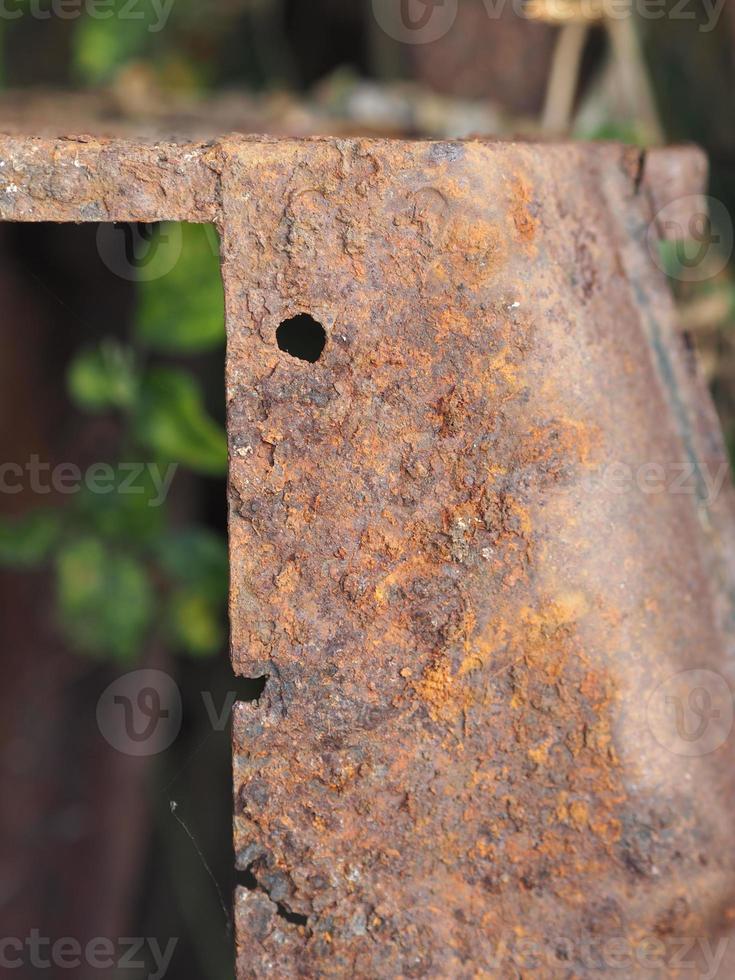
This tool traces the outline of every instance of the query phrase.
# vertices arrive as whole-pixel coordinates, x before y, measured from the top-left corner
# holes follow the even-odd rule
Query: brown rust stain
[[[510,183],[510,207],[509,212],[518,235],[524,243],[529,244],[533,242],[536,236],[538,228],[538,216],[539,208],[535,200],[531,186],[524,177],[516,177]]]
[[[652,615],[650,603],[623,611],[606,592],[618,561],[600,562],[590,541],[604,532],[609,502],[587,478],[613,452],[625,452],[629,432],[618,427],[594,375],[586,377],[583,357],[599,357],[600,378],[612,370],[630,386],[630,350],[599,351],[597,324],[614,302],[621,278],[591,280],[587,260],[578,268],[580,232],[574,219],[584,197],[554,213],[566,179],[529,166],[527,150],[344,143],[338,151],[317,142],[269,163],[244,147],[234,155],[223,206],[238,215],[225,240],[225,277],[230,289],[229,405],[232,446],[267,441],[274,453],[232,457],[233,663],[244,673],[269,675],[264,698],[236,712],[236,848],[259,887],[238,893],[239,975],[258,977],[270,962],[284,975],[474,977],[488,971],[500,944],[524,936],[540,944],[548,961],[538,976],[557,976],[553,936],[631,936],[682,887],[681,848],[689,830],[666,825],[664,799],[645,801],[654,816],[640,817],[642,800],[616,742],[622,692],[637,668],[629,638],[653,627],[666,649],[664,610]],[[274,347],[276,325],[296,310],[309,310],[328,330],[327,348],[315,366],[295,362]],[[573,341],[581,288],[590,319],[588,341]],[[295,173],[300,187],[319,187],[294,204]],[[282,911],[307,919],[295,927]],[[264,180],[274,193],[257,195]],[[653,882],[653,865],[667,888]]]
[[[520,942],[533,943],[536,977],[589,976],[582,954],[592,942],[621,941],[633,949],[654,937],[719,936],[733,908],[732,742],[703,760],[684,760],[656,745],[645,725],[645,699],[660,680],[686,667],[706,665],[726,676],[734,648],[730,615],[733,575],[717,538],[732,540],[732,499],[729,489],[704,514],[692,496],[611,495],[593,476],[608,461],[671,462],[694,452],[706,463],[720,443],[704,394],[680,361],[671,306],[636,235],[663,200],[649,181],[660,171],[681,190],[679,160],[702,158],[683,149],[665,158],[612,146],[245,139],[164,143],[78,138],[38,140],[17,135],[0,138],[3,179],[0,208],[4,220],[215,220],[221,229],[228,337],[233,666],[241,674],[268,678],[259,703],[237,705],[234,721],[235,841],[239,868],[249,873],[235,900],[239,977],[515,977]],[[278,324],[301,311],[322,321],[328,345],[316,365],[292,360],[275,343]],[[634,961],[627,975],[648,976]]]

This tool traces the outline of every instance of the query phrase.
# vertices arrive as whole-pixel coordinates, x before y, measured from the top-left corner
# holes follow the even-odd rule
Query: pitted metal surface
[[[668,288],[647,247],[647,228],[663,203],[702,191],[676,174],[702,176],[701,156],[685,150],[679,165],[616,146],[226,138],[216,143],[161,143],[0,138],[0,212],[5,220],[207,220],[219,224],[228,322],[232,653],[236,673],[268,679],[259,703],[237,705],[234,719],[235,843],[243,881],[235,900],[239,977],[582,977],[620,974],[604,958],[605,943],[628,955],[627,976],[678,975],[672,951],[681,937],[723,938],[733,901],[732,744],[725,711],[713,718],[707,754],[683,754],[676,730],[650,711],[662,684],[672,703],[687,703],[687,671],[697,668],[732,684],[732,499],[721,438],[707,395],[677,333]],[[279,324],[306,313],[322,324],[327,344],[314,364],[278,348]],[[664,473],[661,493],[639,475]],[[652,181],[666,172],[665,198]]]
[[[708,529],[718,520],[696,480],[726,463],[718,441],[702,443],[693,409],[707,399],[685,367],[667,289],[642,241],[651,215],[638,154],[611,149],[355,143],[238,148],[223,179],[225,273],[231,321],[228,379],[230,415],[233,656],[238,672],[269,678],[260,703],[238,707],[235,726],[236,841],[239,866],[253,877],[237,898],[240,976],[410,977],[592,976],[588,948],[612,940],[635,952],[646,942],[717,934],[732,888],[730,744],[703,758],[682,758],[656,741],[646,712],[655,688],[689,666],[727,673],[729,638],[719,617]],[[612,466],[671,468],[676,461],[693,464],[691,493],[650,495],[636,485],[610,486]],[[297,360],[277,347],[278,323],[304,311],[324,325],[328,344],[315,364]],[[628,975],[649,975],[651,961],[632,959]]]

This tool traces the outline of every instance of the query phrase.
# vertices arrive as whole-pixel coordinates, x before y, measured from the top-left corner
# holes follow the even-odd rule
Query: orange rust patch
[[[413,687],[417,695],[426,703],[430,715],[433,721],[452,719],[468,704],[468,692],[462,690],[457,680],[452,675],[451,666],[447,657],[442,656],[437,658],[427,666],[420,680],[414,683]]]
[[[527,460],[546,465],[552,473],[561,473],[564,466],[575,463],[585,466],[591,465],[601,445],[601,434],[598,427],[576,419],[559,418],[544,424],[535,426],[530,430],[528,439],[524,446],[524,455]]]
[[[522,178],[518,177],[511,182],[510,214],[517,233],[524,242],[529,243],[533,241],[536,235],[538,227],[538,221],[532,212],[532,205],[533,197],[531,189],[527,182]]]

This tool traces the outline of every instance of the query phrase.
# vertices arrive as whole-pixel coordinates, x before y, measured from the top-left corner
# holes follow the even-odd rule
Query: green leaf
[[[107,657],[126,663],[134,661],[144,645],[154,614],[154,596],[145,568],[134,558],[108,549],[97,539],[86,536],[68,544],[58,553],[56,565],[57,602],[61,624],[68,641],[81,653],[100,658]]]
[[[620,142],[631,145],[644,145],[645,141],[641,139],[641,134],[635,123],[621,120],[609,120],[589,129],[577,129],[574,133],[574,138],[591,141]]]
[[[225,431],[206,414],[200,389],[195,378],[186,372],[168,368],[159,368],[150,371],[144,380],[135,425],[136,438],[141,445],[155,453],[160,460],[184,464],[199,473],[215,476],[225,475],[227,467],[227,448]]]
[[[226,601],[229,575],[229,565],[226,541],[223,537],[205,528],[192,527],[181,530],[176,530],[162,537],[156,544],[156,556],[163,571],[171,580],[195,590],[212,602],[219,602],[223,607]]]
[[[87,471],[84,488],[73,503],[79,524],[100,538],[125,545],[131,544],[146,545],[162,533],[165,525],[166,504],[175,469],[159,463],[123,462],[115,464],[97,464],[96,468]]]
[[[0,566],[32,568],[41,564],[49,558],[59,538],[61,530],[60,512],[56,511],[47,510],[35,512],[15,521],[3,521],[0,525]]]
[[[105,12],[107,16],[81,18],[72,35],[72,61],[75,74],[86,84],[94,85],[109,81],[121,67],[130,61],[139,58],[146,50],[156,34],[155,27],[161,22],[152,4],[148,3],[138,6],[135,17],[123,16],[124,8],[130,9],[130,4],[125,0],[115,0],[110,10]]]
[[[203,657],[215,655],[224,645],[226,638],[226,631],[224,614],[220,604],[212,601],[195,589],[183,589],[175,591],[170,598],[167,611],[167,619],[173,642],[182,650],[195,657]]]
[[[677,269],[679,262],[677,255],[677,250],[678,242],[669,240],[658,240],[658,252],[666,275],[670,278],[675,278]]]
[[[78,354],[71,363],[67,376],[67,385],[71,398],[79,408],[93,413],[112,409],[128,409],[134,404],[138,387],[132,351],[112,340],[105,340],[96,348],[85,350]]]
[[[226,603],[229,572],[227,548],[224,538],[205,528],[191,527],[174,531],[160,539],[156,546],[156,556],[164,574],[177,585],[169,600],[167,619],[170,634],[174,643],[192,656],[210,656],[222,649],[226,639]]]
[[[158,351],[169,353],[193,353],[220,347],[225,341],[223,286],[220,271],[216,233],[212,226],[204,225],[166,223],[161,226],[149,247],[143,280],[139,284],[139,305],[135,328],[137,340]]]

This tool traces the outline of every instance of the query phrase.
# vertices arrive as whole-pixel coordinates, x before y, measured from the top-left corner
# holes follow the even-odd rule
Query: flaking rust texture
[[[236,898],[239,977],[582,977],[620,972],[600,959],[609,940],[626,954],[626,976],[677,975],[672,949],[683,936],[719,937],[733,896],[732,742],[703,758],[682,758],[656,742],[646,723],[646,701],[661,682],[689,666],[729,672],[726,604],[718,599],[729,577],[719,543],[730,533],[730,489],[713,503],[701,492],[651,494],[605,481],[607,466],[697,462],[697,473],[725,463],[711,409],[677,338],[669,292],[643,241],[653,210],[639,154],[621,149],[453,144],[356,143],[243,145],[229,154],[223,171],[224,271],[228,299],[233,653],[236,671],[268,679],[260,701],[237,706],[234,729],[237,860],[247,879]],[[301,362],[278,348],[276,331],[283,319],[308,312],[326,328],[327,344],[317,363]]]
[[[733,916],[733,753],[724,711],[707,755],[683,756],[650,723],[647,705],[660,684],[682,705],[690,692],[676,676],[688,668],[708,669],[732,685],[733,504],[718,427],[695,366],[678,335],[668,288],[646,245],[656,210],[701,191],[702,157],[694,150],[641,154],[623,147],[230,138],[203,143],[13,137],[0,137],[0,218],[18,221],[215,221],[220,229],[227,308],[233,663],[238,674],[267,679],[259,701],[236,705],[234,720],[235,840],[242,881],[235,898],[238,978],[283,977],[429,978],[683,976],[699,945],[715,950]],[[298,360],[277,346],[277,327],[302,312],[323,324],[327,345],[316,364]],[[647,492],[655,465],[663,469],[664,492]]]

